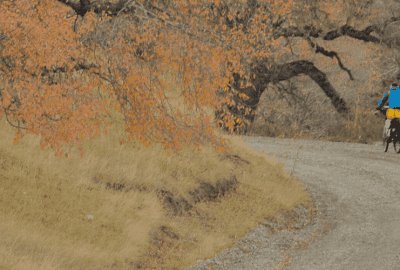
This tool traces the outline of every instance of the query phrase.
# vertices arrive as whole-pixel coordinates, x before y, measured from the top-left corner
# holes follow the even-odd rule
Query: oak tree
[[[261,96],[269,83],[276,84],[302,74],[308,76],[318,84],[340,114],[346,114],[349,110],[345,101],[336,91],[325,74],[310,61],[300,60],[284,63],[279,62],[283,54],[291,51],[290,42],[291,38],[302,38],[308,47],[303,48],[333,59],[350,79],[354,78],[352,72],[343,64],[337,52],[327,50],[318,44],[318,40],[333,40],[345,35],[366,42],[394,44],[383,38],[384,28],[399,19],[395,17],[378,22],[369,8],[373,1],[361,0],[315,1],[301,0],[277,1],[267,0],[227,1],[211,0],[200,1],[162,0],[97,0],[36,0],[28,2],[16,0],[0,2],[0,69],[2,81],[0,96],[1,115],[13,126],[17,128],[15,143],[26,134],[42,134],[42,148],[49,144],[61,156],[62,142],[69,144],[76,142],[83,156],[81,144],[83,138],[100,135],[102,126],[108,127],[113,123],[107,116],[110,108],[124,115],[125,130],[131,138],[135,138],[147,146],[156,141],[162,142],[166,150],[180,150],[184,144],[199,147],[201,141],[208,141],[218,150],[225,151],[224,141],[213,133],[217,123],[232,131],[252,122]],[[166,89],[180,85],[187,109],[183,112],[171,105],[171,99],[165,95]],[[337,18],[345,16],[372,22],[366,27],[359,30]],[[218,116],[215,123],[205,111],[206,106],[213,108]],[[170,74],[169,80],[162,79],[165,72]]]

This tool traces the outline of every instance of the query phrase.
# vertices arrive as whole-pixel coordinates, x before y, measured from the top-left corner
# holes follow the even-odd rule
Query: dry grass
[[[350,102],[350,112],[348,118],[343,118],[330,108],[320,108],[303,120],[297,120],[289,116],[279,121],[272,123],[259,116],[249,130],[248,136],[262,136],[284,138],[290,138],[312,140],[319,140],[341,142],[364,143],[373,143],[381,140],[384,118],[382,115],[374,115],[374,109],[379,101],[375,104],[371,102],[370,107],[365,106],[364,108],[358,107]],[[296,114],[296,108],[288,108],[286,114]]]
[[[228,153],[216,153],[211,146],[204,144],[201,152],[187,148],[168,157],[162,145],[157,143],[147,148],[133,141],[120,146],[119,140],[126,137],[123,126],[117,123],[104,136],[82,142],[86,154],[81,159],[76,151],[73,159],[57,158],[51,149],[40,150],[40,136],[27,135],[14,146],[12,145],[14,130],[1,118],[0,165],[1,176],[0,189],[0,269],[135,269],[183,269],[235,245],[235,240],[245,235],[256,226],[280,212],[292,211],[296,206],[303,205],[311,208],[310,199],[300,182],[284,174],[282,164],[278,164],[248,147],[239,137],[223,135],[233,150]],[[178,92],[174,89],[168,95],[176,97]],[[114,111],[113,117],[118,118]]]
[[[265,218],[275,216],[279,210],[289,210],[300,204],[306,204],[309,198],[299,182],[291,179],[283,173],[282,166],[275,166],[269,161],[248,149],[238,138],[226,136],[230,143],[236,146],[230,154],[218,154],[210,147],[204,145],[201,152],[186,149],[181,153],[167,157],[162,146],[157,144],[147,148],[133,149],[133,143],[121,146],[117,142],[121,132],[115,129],[107,135],[85,143],[85,156],[69,160],[54,157],[54,152],[48,150],[41,152],[38,137],[29,135],[14,146],[10,146],[13,138],[11,129],[3,120],[1,127],[0,159],[2,180],[0,186],[0,229],[2,241],[0,245],[0,266],[6,269],[105,269],[115,265],[120,269],[129,269],[140,264],[146,269],[181,269],[189,266],[198,260],[208,258],[234,245],[235,237],[243,236]],[[220,188],[214,192],[207,183]],[[199,202],[194,195],[196,188]]]

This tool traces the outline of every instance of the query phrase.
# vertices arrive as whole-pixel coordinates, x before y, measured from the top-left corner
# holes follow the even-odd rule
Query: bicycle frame
[[[388,137],[384,135],[383,141],[384,152],[387,152],[388,148],[388,146],[392,141],[393,143],[394,149],[396,153],[400,153],[400,119],[398,118],[394,118],[390,120],[390,127],[389,125],[390,132]],[[383,112],[384,110],[385,116],[386,121],[387,119],[386,112],[388,108],[388,106],[383,106],[382,111]],[[385,127],[384,129],[384,133],[385,135]]]

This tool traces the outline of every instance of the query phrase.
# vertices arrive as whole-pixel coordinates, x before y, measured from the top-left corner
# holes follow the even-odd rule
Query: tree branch
[[[315,66],[311,61],[301,60],[274,66],[268,68],[268,63],[259,63],[256,67],[252,69],[251,82],[254,86],[255,90],[259,92],[257,96],[260,96],[265,90],[269,82],[276,84],[277,82],[284,81],[301,74],[307,75],[319,85],[324,92],[331,100],[333,105],[340,114],[347,114],[348,110],[349,110],[345,102],[336,91],[327,78],[327,76]],[[255,101],[249,101],[252,103]]]
[[[339,56],[338,55],[335,51],[328,51],[311,41],[312,40],[308,37],[307,36],[307,40],[312,48],[316,48],[315,52],[318,53],[320,53],[331,58],[335,57],[336,58],[341,69],[346,71],[348,73],[351,80],[354,80],[350,70],[344,67]]]
[[[346,24],[341,27],[337,30],[330,31],[323,35],[322,29],[317,29],[313,26],[306,26],[301,29],[297,27],[290,26],[286,28],[274,30],[274,39],[281,37],[306,37],[310,36],[316,38],[321,38],[324,40],[333,40],[342,36],[348,36],[360,40],[367,42],[380,43],[381,41],[380,39],[370,35],[374,31],[378,31],[378,26],[372,25],[367,27],[363,30],[357,30],[350,26]]]

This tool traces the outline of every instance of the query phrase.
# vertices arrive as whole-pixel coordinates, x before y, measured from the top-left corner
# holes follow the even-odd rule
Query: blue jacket
[[[387,100],[389,100],[389,108],[400,108],[400,91],[399,87],[395,88],[392,87],[389,92],[388,92],[384,95],[382,99],[379,103],[378,107],[383,107]]]

